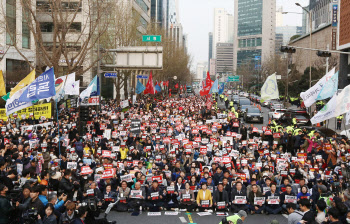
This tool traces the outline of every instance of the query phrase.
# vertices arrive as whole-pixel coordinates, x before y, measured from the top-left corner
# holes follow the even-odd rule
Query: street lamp
[[[308,13],[309,18],[309,22],[310,30],[309,29],[310,36],[309,34],[310,38],[310,41],[309,46],[310,44],[310,48],[311,50],[312,46],[312,18],[311,11],[307,10],[306,8],[301,6],[299,3],[295,3],[296,5],[300,7],[305,11]],[[310,50],[309,56],[309,87],[311,88],[312,71],[311,66],[312,68],[312,51]]]

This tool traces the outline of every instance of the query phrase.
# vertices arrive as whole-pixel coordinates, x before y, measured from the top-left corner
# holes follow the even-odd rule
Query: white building
[[[206,78],[206,74],[208,70],[208,66],[206,62],[200,62],[198,63],[197,64],[196,75],[195,79],[199,79],[201,80]]]
[[[210,70],[209,72],[211,76],[216,76],[217,72],[216,65],[216,59],[210,59]]]
[[[6,7],[1,8],[6,16],[1,16],[0,35],[0,69],[3,73],[6,85],[6,90],[9,91],[22,79],[32,70],[26,60],[27,59],[35,68],[36,58],[35,41],[32,33],[28,27],[25,16],[23,16],[21,4],[14,0],[3,1],[3,5]],[[24,59],[21,54],[25,55]],[[8,25],[6,30],[6,24]]]
[[[213,43],[213,49],[212,54],[214,58],[216,55],[216,44],[219,43],[224,43],[232,41],[234,36],[233,34],[234,30],[233,29],[234,21],[234,17],[228,13],[225,9],[221,8],[215,8],[214,11],[214,22]]]

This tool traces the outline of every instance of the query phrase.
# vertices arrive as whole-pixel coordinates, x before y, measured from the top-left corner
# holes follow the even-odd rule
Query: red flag
[[[153,82],[152,73],[152,71],[151,71],[148,81],[146,85],[146,89],[144,90],[144,94],[155,94],[155,90]]]
[[[212,86],[208,86],[204,87],[200,92],[200,95],[203,96],[208,95],[210,91],[211,87]]]
[[[159,83],[156,81],[155,84],[155,86]]]
[[[211,80],[210,75],[208,70],[206,80],[206,86],[212,86],[214,82]]]
[[[180,87],[181,91],[183,88],[183,86],[181,84]]]
[[[171,97],[171,89],[169,89],[169,97]]]
[[[178,82],[175,86],[176,89],[180,88],[179,87]]]

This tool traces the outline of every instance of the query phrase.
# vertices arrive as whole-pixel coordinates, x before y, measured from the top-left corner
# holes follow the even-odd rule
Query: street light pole
[[[310,40],[309,46],[311,50],[312,48],[312,14],[310,10],[305,9],[305,7],[302,7],[299,3],[295,3],[296,5],[300,7],[305,11],[308,13],[309,21],[309,30],[310,28],[309,32]],[[309,86],[311,89],[312,72],[312,68],[311,70],[312,66],[312,52],[310,49],[309,56]]]

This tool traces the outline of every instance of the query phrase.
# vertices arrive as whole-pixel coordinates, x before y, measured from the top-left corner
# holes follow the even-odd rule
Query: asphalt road
[[[328,121],[328,125],[326,122],[325,127],[326,127],[336,131],[339,134],[341,131],[350,129],[350,125],[346,125],[345,127],[345,121],[343,122],[341,126],[341,130],[336,130],[336,118],[333,118]],[[259,128],[260,131],[262,127],[262,126],[266,126],[268,123],[268,114],[270,111],[270,109],[266,107],[262,107],[262,111],[264,119],[264,123],[263,124],[259,123],[252,123],[255,127]],[[225,107],[225,103],[220,100],[218,102],[218,106],[220,109],[224,109]],[[297,109],[296,105],[291,107],[287,108],[289,109]],[[243,119],[240,121],[249,126],[250,126],[251,123],[247,123],[243,121]],[[237,106],[236,104],[235,107]]]
[[[180,212],[176,215],[165,215],[165,211],[162,211],[160,216],[148,216],[147,212],[144,212],[138,216],[131,216],[131,213],[123,212],[124,213],[116,212],[112,211],[108,216],[108,221],[117,221],[117,223],[131,223],[154,224],[162,223],[171,224],[181,224],[185,223],[188,224],[192,223],[201,224],[219,224],[223,217],[219,217],[214,214],[207,216],[201,216],[197,215],[197,212],[193,212],[189,215],[185,212]],[[288,222],[286,216],[280,215],[274,215],[256,214],[254,215],[248,215],[247,219],[244,222],[244,224],[268,224],[274,219],[278,220],[280,224]],[[229,214],[232,215],[232,213]]]

